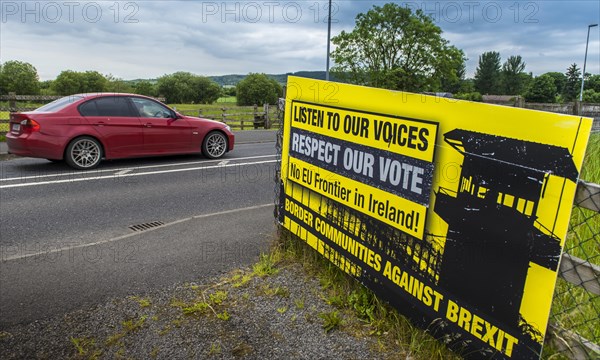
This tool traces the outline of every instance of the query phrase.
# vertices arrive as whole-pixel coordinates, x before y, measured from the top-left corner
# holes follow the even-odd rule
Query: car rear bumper
[[[63,158],[64,140],[63,138],[54,136],[50,137],[38,132],[16,135],[10,132],[6,134],[6,141],[9,153],[21,156],[61,160]]]

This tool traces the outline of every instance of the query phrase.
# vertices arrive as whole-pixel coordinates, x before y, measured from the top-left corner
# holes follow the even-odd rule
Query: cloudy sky
[[[187,71],[202,75],[246,74],[250,72],[283,73],[304,70],[324,70],[326,61],[327,15],[327,1],[314,0],[302,1],[110,1],[14,1],[0,0],[0,61],[17,60],[29,62],[37,68],[41,80],[53,79],[63,70],[95,70],[125,79],[152,78],[178,71]],[[499,51],[504,61],[509,55],[521,55],[527,64],[526,71],[537,75],[550,71],[564,72],[570,64],[576,63],[582,68],[588,25],[600,23],[600,2],[596,0],[582,1],[468,1],[397,1],[416,10],[420,8],[433,17],[451,43],[465,52],[468,58],[467,75],[473,76],[479,55],[486,51]],[[333,0],[332,36],[353,28],[356,15],[389,1],[357,1]],[[600,74],[600,38],[599,26],[591,30],[587,72]]]

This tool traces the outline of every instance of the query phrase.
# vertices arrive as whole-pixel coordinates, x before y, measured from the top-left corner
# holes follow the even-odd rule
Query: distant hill
[[[282,84],[287,84],[287,77],[290,75],[308,78],[321,80],[325,80],[326,75],[326,71],[298,71],[298,72],[282,74],[266,74],[271,78]],[[208,77],[217,83],[222,86],[234,86],[246,77],[248,75],[243,75],[231,74],[233,75],[211,76]]]
[[[282,74],[267,74],[267,76],[275,80],[284,86],[287,82],[287,78],[289,75],[308,78],[320,80],[325,80],[326,76],[326,71],[298,71],[298,72]],[[227,75],[215,76],[208,76],[208,78],[216,82],[221,86],[235,86],[248,75],[232,74]],[[133,80],[128,80],[124,82],[128,83],[133,85],[141,81],[148,81],[154,84],[157,82],[157,79],[137,79]],[[331,76],[331,81],[336,81],[335,77]]]

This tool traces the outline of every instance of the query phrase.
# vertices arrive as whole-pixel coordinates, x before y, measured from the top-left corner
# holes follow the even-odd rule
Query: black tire
[[[228,144],[227,137],[222,133],[218,131],[212,131],[206,135],[202,144],[202,153],[208,158],[212,159],[216,159],[222,157],[226,153],[228,148]]]
[[[71,141],[67,147],[65,155],[65,160],[69,166],[79,170],[87,170],[92,169],[98,166],[102,158],[102,147],[98,140],[87,136],[82,136]]]

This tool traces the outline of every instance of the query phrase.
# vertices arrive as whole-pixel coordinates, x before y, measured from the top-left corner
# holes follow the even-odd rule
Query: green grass
[[[339,311],[335,310],[334,311],[322,313],[318,315],[323,321],[322,328],[327,332],[329,332],[336,329],[342,325],[343,321],[343,319],[340,314]]]
[[[50,102],[51,101],[41,102],[43,103],[33,102],[29,102],[19,101],[14,105],[19,109],[35,109],[44,105]],[[7,101],[0,101],[0,108],[8,108],[9,106],[9,102]]]
[[[7,111],[0,111],[0,133],[4,133],[9,131],[9,124],[8,122],[10,113]],[[4,135],[2,135],[2,139],[0,139],[0,141],[5,141]]]
[[[592,182],[599,184],[600,182],[600,133],[592,133],[589,140],[583,165],[580,178],[585,181]]]
[[[219,313],[215,316],[218,316],[216,317],[224,321],[228,321],[231,317],[231,315],[226,311],[228,310],[225,310],[221,313]]]
[[[236,104],[237,98],[236,100],[236,96],[226,96],[219,98],[217,101],[217,103],[223,103]]]
[[[263,277],[277,274],[279,270],[276,266],[280,259],[277,254],[261,254],[260,258],[258,263],[254,264],[253,268],[253,272],[255,275]]]
[[[272,250],[273,257],[279,259],[277,266],[282,267],[289,263],[300,263],[306,271],[308,277],[314,277],[319,279],[323,299],[327,302],[334,303],[335,308],[331,311],[318,314],[321,325],[326,332],[332,331],[340,328],[360,338],[371,336],[377,336],[377,349],[382,350],[382,358],[386,358],[383,353],[393,354],[390,358],[423,360],[436,359],[459,359],[460,357],[452,352],[448,348],[425,331],[415,327],[403,316],[390,306],[377,298],[373,292],[360,284],[293,235],[286,231],[282,231],[279,240],[278,246]],[[305,308],[304,300],[295,300],[295,305],[297,309]]]
[[[73,346],[75,347],[78,357],[82,358],[93,359],[97,359],[102,355],[102,351],[98,349],[94,338],[75,338],[71,337],[70,340]]]
[[[130,296],[129,299],[137,302],[142,308],[149,307],[152,305],[151,300],[146,298],[142,298],[135,296]]]

